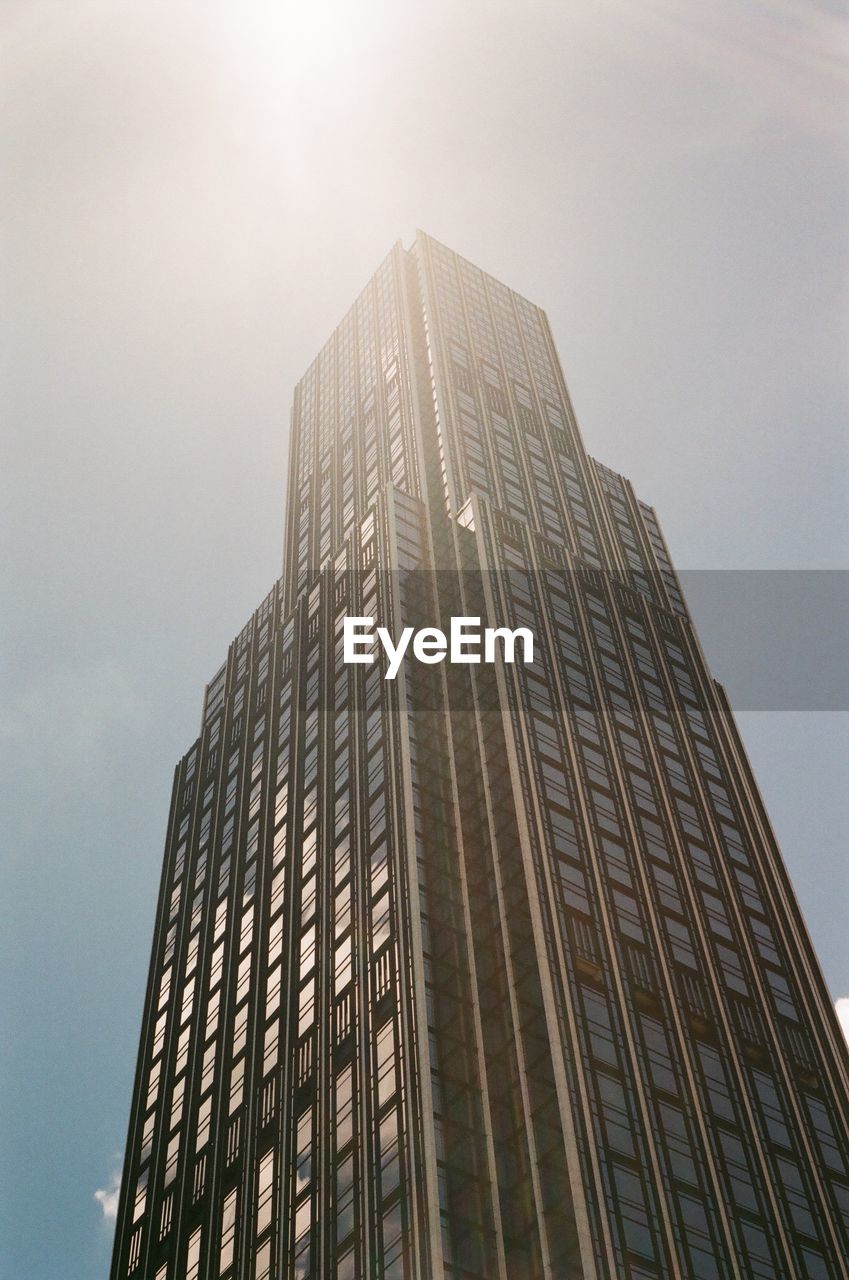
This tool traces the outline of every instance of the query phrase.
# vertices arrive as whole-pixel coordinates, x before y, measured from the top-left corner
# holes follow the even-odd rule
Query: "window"
[[[308,1187],[312,1177],[312,1148],[313,1144],[312,1125],[312,1108],[310,1107],[298,1118],[297,1127],[295,1161],[295,1194],[298,1195]]]
[[[620,1081],[604,1074],[599,1074],[597,1081],[598,1096],[604,1120],[604,1125],[608,1146],[612,1151],[631,1157],[636,1156],[636,1150],[630,1115],[624,1087]]]
[[[225,1196],[222,1211],[222,1220],[219,1271],[222,1275],[232,1266],[234,1259],[238,1190],[234,1189]]]
[[[200,1270],[202,1228],[199,1227],[194,1231],[189,1240],[186,1262],[186,1280],[197,1280]]]
[[[336,1082],[336,1107],[335,1128],[336,1150],[340,1151],[351,1138],[353,1133],[353,1105],[352,1082],[352,1068],[349,1064],[339,1075]]]
[[[258,1168],[256,1233],[258,1237],[270,1226],[272,1218],[273,1186],[274,1179],[275,1151],[272,1149],[260,1157]]]
[[[613,1171],[617,1205],[622,1224],[625,1244],[628,1250],[651,1260],[655,1255],[653,1239],[642,1184],[637,1174],[618,1165],[613,1165]]]
[[[349,1155],[338,1166],[336,1177],[336,1242],[343,1242],[353,1229],[354,1221],[354,1160],[353,1155]]]
[[[393,1023],[390,1019],[378,1032],[376,1042],[377,1094],[379,1107],[385,1104],[395,1092],[395,1036]]]

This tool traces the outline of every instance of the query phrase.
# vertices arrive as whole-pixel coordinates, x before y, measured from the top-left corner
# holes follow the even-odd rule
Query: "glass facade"
[[[544,312],[420,232],[409,251],[397,244],[295,389],[283,575],[240,634],[206,691],[200,736],[176,769],[117,1226],[112,1279],[391,1280],[697,1280],[849,1277],[849,1066],[835,1017],[724,693],[708,672],[656,516],[624,479],[585,453]],[[392,632],[470,615],[488,626],[528,626],[537,639],[533,664],[405,665],[387,682],[383,657],[368,667],[341,661],[344,616],[372,616]]]

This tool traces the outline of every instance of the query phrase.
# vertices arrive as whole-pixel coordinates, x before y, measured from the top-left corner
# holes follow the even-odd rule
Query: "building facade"
[[[112,1280],[619,1280],[834,1280],[849,1277],[849,1063],[832,1007],[724,693],[709,673],[654,511],[584,449],[544,312],[421,232],[409,251],[396,245],[295,389],[283,575],[239,635],[206,691],[200,735],[175,775],[115,1243]],[[473,616],[489,626],[527,626],[537,640],[533,664],[403,664],[395,681],[385,681],[385,659],[358,666],[341,661],[344,617],[372,617],[392,631]]]

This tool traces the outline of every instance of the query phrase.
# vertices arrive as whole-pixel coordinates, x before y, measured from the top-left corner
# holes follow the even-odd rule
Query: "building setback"
[[[617,475],[585,453],[544,312],[421,232],[409,251],[396,245],[295,389],[283,575],[231,646],[225,663],[207,687],[200,734],[175,774],[115,1241],[112,1280],[544,1280],[830,1280],[849,1277],[849,1065],[836,1018],[727,702],[705,663],[654,511]],[[475,666],[408,662],[387,682],[385,654],[370,666],[342,662],[344,617],[371,617],[387,628],[442,626],[458,615],[532,631],[535,661]]]

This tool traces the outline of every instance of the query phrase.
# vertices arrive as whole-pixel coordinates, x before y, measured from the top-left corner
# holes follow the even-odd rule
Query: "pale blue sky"
[[[0,1274],[15,1280],[98,1280],[106,1277],[112,1226],[95,1197],[120,1167],[173,763],[196,735],[203,683],[278,572],[291,387],[391,244],[421,226],[548,309],[588,447],[657,507],[676,561],[687,568],[846,568],[849,549],[847,410],[847,15],[829,3],[654,0],[302,4],[172,0],[8,0],[4,7],[4,422],[4,768],[7,843],[3,855]],[[847,995],[847,714],[761,711],[740,721],[832,990]]]

